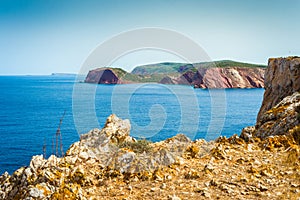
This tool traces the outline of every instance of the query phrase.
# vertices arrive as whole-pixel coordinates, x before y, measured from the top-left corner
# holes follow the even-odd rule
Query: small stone
[[[156,188],[151,188],[150,190],[151,192],[155,192],[156,190]]]
[[[260,166],[261,164],[262,163],[258,160],[256,160],[252,163],[255,165]]]
[[[32,173],[30,168],[26,168],[24,171],[24,173],[25,173],[27,178],[32,176]]]
[[[207,172],[211,172],[215,169],[214,168],[211,164],[207,164],[208,165],[205,165],[204,170],[207,174]]]
[[[260,191],[264,192],[262,191],[267,191],[269,189],[267,187],[263,185],[259,185],[259,186]]]
[[[211,198],[211,196],[209,192],[208,191],[204,191],[202,194],[202,196],[206,197],[207,198]]]
[[[162,189],[165,189],[167,187],[165,183],[161,183],[163,184],[159,187]]]
[[[140,179],[136,176],[135,176],[132,181],[134,182],[138,182],[139,180]]]
[[[263,170],[262,172],[261,170],[261,175],[269,177],[272,175],[268,173],[267,170]]]
[[[217,186],[218,184],[218,182],[213,179],[210,181],[210,185],[213,186]]]
[[[293,174],[293,171],[286,171],[285,174],[289,175]]]
[[[194,192],[197,193],[201,193],[203,190],[200,188],[198,187],[194,189]]]
[[[168,198],[168,200],[180,200],[182,199],[178,197],[174,194],[173,196],[169,195]]]
[[[91,165],[92,165],[96,162],[95,159],[90,159],[86,161],[86,164]]]
[[[44,196],[43,191],[40,190],[36,188],[31,188],[29,192],[30,196],[34,198],[43,198]]]
[[[155,180],[161,182],[163,181],[163,178],[161,176],[157,175],[155,175]]]

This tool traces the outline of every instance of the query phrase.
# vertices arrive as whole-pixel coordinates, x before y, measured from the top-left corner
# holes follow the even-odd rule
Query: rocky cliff
[[[265,68],[253,68],[231,67],[227,67],[225,68],[200,68],[196,71],[189,71],[184,73],[178,77],[174,77],[168,76],[163,78],[159,83],[168,84],[187,84],[192,85],[196,88],[264,88],[264,78]]]
[[[257,121],[255,127],[248,127],[243,130],[242,137],[254,136],[255,137],[265,138],[276,135],[287,135],[293,137],[296,142],[300,143],[300,72],[300,57],[288,57],[286,58],[273,58],[269,59],[269,64],[265,76],[265,90],[264,97],[261,108],[258,114]]]
[[[287,96],[291,95],[295,92],[300,91],[300,57],[288,57],[286,58],[270,58],[268,62],[268,66],[266,70],[265,77],[265,90],[263,102],[256,121],[260,121],[264,113],[273,107],[281,101]]]
[[[86,77],[85,82],[88,83],[107,84],[115,84],[122,83],[121,78],[122,77],[127,73],[123,70],[118,68],[97,68],[99,69],[90,70]]]
[[[180,63],[161,63],[137,67],[130,74],[121,69],[111,68],[101,68],[90,71],[87,76],[85,82],[89,83],[106,84],[137,83],[154,82],[164,84],[178,84],[191,85],[197,88],[264,88],[264,79],[265,67],[263,66],[231,61],[219,61],[215,62],[210,62],[190,64]]]

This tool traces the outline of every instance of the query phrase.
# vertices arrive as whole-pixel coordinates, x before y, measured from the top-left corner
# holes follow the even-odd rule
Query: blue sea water
[[[53,153],[53,143],[60,119],[65,111],[65,114],[61,127],[62,140],[64,151],[73,143],[79,140],[79,135],[97,127],[101,128],[104,124],[107,117],[112,113],[116,113],[119,117],[130,119],[132,126],[131,134],[136,137],[146,138],[155,141],[160,141],[180,133],[184,133],[192,139],[202,138],[213,139],[221,135],[229,137],[235,133],[239,134],[243,127],[255,124],[256,116],[261,105],[264,89],[240,89],[212,90],[194,89],[189,86],[152,84],[110,85],[99,85],[79,83],[74,76],[66,76],[56,75],[54,76],[0,76],[0,174],[7,170],[10,174],[20,167],[28,165],[32,156],[43,153],[43,146],[46,145],[47,157]]]

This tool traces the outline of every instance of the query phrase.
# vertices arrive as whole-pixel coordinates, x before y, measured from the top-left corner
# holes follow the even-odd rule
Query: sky
[[[138,28],[153,27],[175,31],[188,37],[202,47],[212,60],[229,59],[239,61],[263,64],[267,64],[268,58],[273,57],[281,57],[291,55],[300,55],[300,0],[275,0],[271,1],[261,0],[228,0],[224,1],[216,0],[151,0],[146,1],[136,0],[84,0],[0,0],[0,75],[28,75],[59,73],[78,73],[82,65],[93,50],[104,42],[121,33]],[[128,71],[138,65],[166,61],[179,62],[180,58],[171,54],[157,51],[143,50],[123,56],[112,65],[116,67],[121,67]]]

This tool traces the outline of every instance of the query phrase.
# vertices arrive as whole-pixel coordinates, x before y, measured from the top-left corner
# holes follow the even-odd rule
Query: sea
[[[195,89],[191,86],[181,85],[165,85],[149,83],[139,84],[109,85],[101,85],[84,83],[82,77],[74,75],[63,75],[58,74],[43,76],[0,76],[0,175],[6,171],[11,174],[20,167],[29,165],[32,156],[39,155],[49,156],[56,153],[56,138],[65,152],[71,144],[79,140],[81,135],[94,128],[99,128],[103,127],[108,116],[114,113],[120,118],[130,120],[131,126],[131,136],[138,138],[143,138],[153,141],[160,141],[180,133],[185,134],[193,140],[203,138],[207,140],[213,140],[220,136],[230,137],[234,134],[239,134],[244,127],[254,125],[263,97],[264,89]]]

